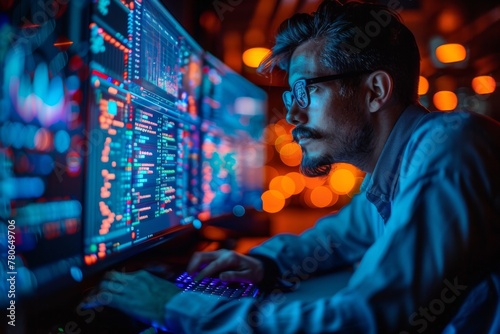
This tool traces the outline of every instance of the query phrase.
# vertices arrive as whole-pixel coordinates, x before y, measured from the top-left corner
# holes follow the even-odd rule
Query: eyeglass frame
[[[286,90],[282,95],[282,99],[288,112],[290,110],[295,100],[299,101],[298,100],[293,92],[297,84],[302,84],[304,87],[305,95],[307,98],[307,104],[302,107],[298,101],[297,104],[300,108],[304,109],[309,106],[311,101],[309,93],[307,86],[312,84],[336,80],[355,76],[369,73],[373,71],[356,71],[318,77],[306,79],[299,79],[294,82],[291,87],[291,90]],[[291,102],[288,106],[285,96],[286,94],[290,94],[291,98]]]

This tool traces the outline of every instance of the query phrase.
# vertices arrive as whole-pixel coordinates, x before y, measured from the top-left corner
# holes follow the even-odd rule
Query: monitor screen
[[[202,156],[201,160],[202,170],[202,204],[200,218],[204,221],[223,215],[243,216],[249,208],[260,209],[263,183],[264,148],[262,144],[262,135],[265,124],[267,96],[265,92],[236,73],[210,54],[206,54],[203,70],[202,99],[201,109],[202,119]]]
[[[85,264],[91,266],[131,249],[137,250],[143,244],[149,246],[177,227],[196,222],[201,203],[200,182],[200,128],[199,101],[201,92],[202,50],[170,15],[158,1],[136,1],[127,6],[111,1],[107,7],[100,3],[94,4],[90,26],[90,52],[89,127],[94,148],[88,156],[85,211],[84,242]]]
[[[45,2],[31,1],[2,2],[0,17],[0,32],[2,36],[0,44],[0,253],[0,272],[15,278],[15,285],[10,285],[4,278],[0,283],[0,305],[40,291],[50,292],[62,287],[65,283],[81,279],[83,223],[84,183],[85,179],[84,164],[86,153],[93,148],[87,144],[86,112],[83,106],[87,90],[86,83],[87,69],[85,64],[87,40],[86,35],[80,24],[86,25],[87,11],[75,2],[67,2],[47,10]],[[14,286],[15,290],[12,294],[4,292]]]

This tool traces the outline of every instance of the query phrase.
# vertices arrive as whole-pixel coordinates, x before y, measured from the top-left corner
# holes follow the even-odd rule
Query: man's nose
[[[287,113],[286,118],[287,122],[293,125],[303,124],[307,122],[307,115],[305,111],[306,110],[299,107],[298,107],[297,103],[292,103],[291,107],[290,108]]]

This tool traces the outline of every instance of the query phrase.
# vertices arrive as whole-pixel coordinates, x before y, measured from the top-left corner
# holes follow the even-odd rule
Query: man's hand
[[[145,271],[140,271],[132,273],[124,273],[113,271],[107,273],[98,288],[95,300],[99,301],[101,305],[109,306],[117,309],[139,320],[157,327],[164,327],[165,322],[164,317],[165,304],[177,294],[182,291],[173,284],[165,280],[151,274]]]
[[[194,254],[187,268],[188,273],[192,275],[201,268],[203,268],[196,277],[196,279],[200,279],[204,277],[209,277],[218,274],[221,280],[242,282],[257,283],[262,281],[264,274],[264,270],[262,262],[255,258],[239,254],[233,251],[225,250],[218,250],[213,252],[198,252]]]

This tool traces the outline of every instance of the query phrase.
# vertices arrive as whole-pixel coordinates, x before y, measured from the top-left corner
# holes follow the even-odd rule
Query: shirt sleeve
[[[405,155],[399,183],[399,192],[393,203],[392,211],[385,231],[367,251],[347,287],[336,294],[309,302],[286,302],[286,294],[264,301],[248,299],[231,301],[189,293],[179,294],[166,306],[167,324],[179,332],[228,333],[293,333],[297,332],[320,333],[406,333],[410,331],[422,332],[429,328],[437,328],[448,320],[458,301],[493,263],[498,263],[500,252],[498,192],[499,180],[498,135],[494,138],[469,125],[464,118],[459,125],[451,123],[439,127],[432,123],[414,135]],[[292,246],[293,252],[283,244],[279,246],[300,265],[302,256],[313,256],[315,243],[306,241],[307,246]],[[374,233],[372,229],[357,225],[365,230],[343,233],[351,236],[349,245],[363,245],[370,237],[356,237],[355,234]],[[335,254],[335,259],[349,261],[359,256],[346,253]],[[305,232],[315,240],[327,229],[320,224],[319,231]],[[293,264],[281,257],[279,262],[284,268]],[[294,243],[303,240],[299,238],[287,240]],[[352,246],[348,250],[355,252],[359,249]]]
[[[209,334],[232,333],[264,333],[268,334],[305,333],[340,333],[351,334],[360,333],[367,334],[376,333],[374,323],[366,304],[359,300],[353,295],[344,294],[341,298],[335,297],[322,299],[312,303],[302,303],[297,301],[290,303],[286,303],[286,295],[282,295],[278,298],[260,301],[252,298],[246,298],[238,300],[230,300],[192,292],[184,292],[175,296],[165,307],[167,329],[175,333],[200,333]]]

